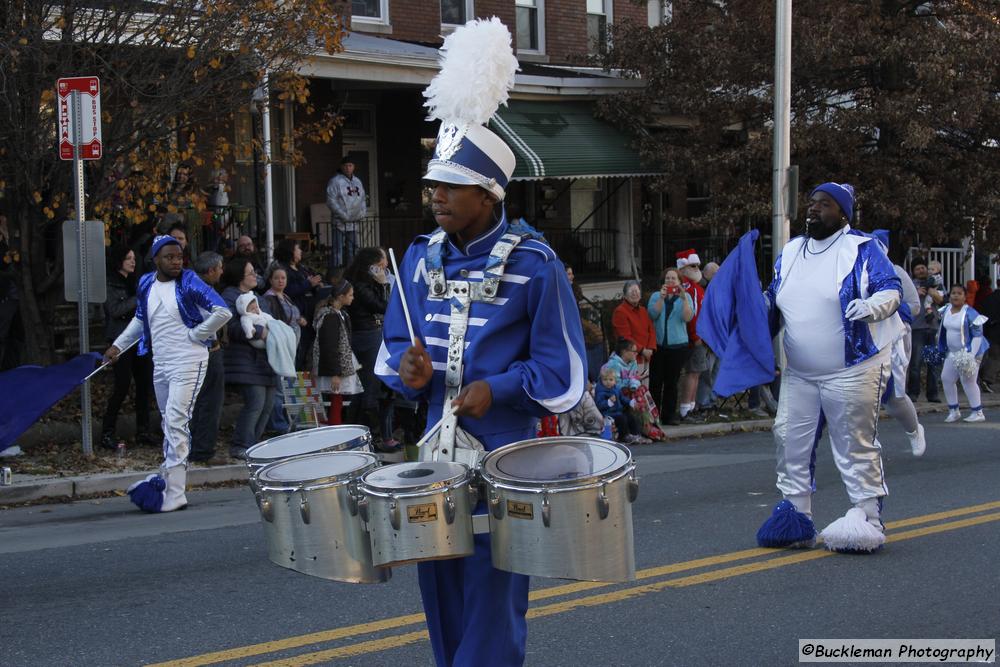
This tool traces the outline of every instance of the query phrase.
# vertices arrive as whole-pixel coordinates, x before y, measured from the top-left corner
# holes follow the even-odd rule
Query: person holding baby
[[[266,311],[267,305],[259,303],[253,292],[258,283],[258,277],[252,263],[247,257],[237,256],[226,262],[221,281],[224,287],[222,298],[234,314],[228,325],[229,344],[224,348],[224,355],[226,383],[238,387],[243,399],[243,407],[238,415],[230,447],[230,457],[245,459],[246,449],[259,442],[271,410],[277,377],[268,362],[266,343],[270,313]]]

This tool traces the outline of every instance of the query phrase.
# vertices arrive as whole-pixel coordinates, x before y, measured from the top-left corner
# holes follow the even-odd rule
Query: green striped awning
[[[638,152],[632,145],[634,139],[610,124],[595,117],[593,102],[544,102],[512,100],[490,120],[490,127],[515,151],[516,165],[512,180],[538,180],[548,178],[579,178],[616,177],[655,174],[655,170],[645,167],[641,164]]]

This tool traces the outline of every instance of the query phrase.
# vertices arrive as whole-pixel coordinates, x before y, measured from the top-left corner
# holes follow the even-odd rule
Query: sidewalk
[[[157,470],[104,473],[65,477],[42,475],[13,475],[12,485],[0,486],[0,506],[44,500],[59,502],[84,498],[100,494],[124,495],[128,486]],[[755,419],[672,427],[667,432],[667,443],[696,438],[724,436],[733,433],[771,430],[773,419]],[[213,466],[189,466],[187,483],[190,488],[211,484],[245,482],[249,471],[244,463]],[[924,415],[947,412],[945,403],[929,403],[921,401],[915,404],[919,415]],[[983,394],[983,405],[987,408],[1000,407],[1000,394]],[[658,445],[640,445],[638,451],[648,447]],[[883,411],[882,419],[891,421]],[[0,466],[5,465],[0,457]]]

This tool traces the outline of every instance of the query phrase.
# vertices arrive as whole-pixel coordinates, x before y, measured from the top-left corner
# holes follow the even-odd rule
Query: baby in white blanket
[[[269,315],[261,311],[258,304],[256,295],[250,291],[239,296],[236,301],[237,312],[240,316],[241,327],[251,346],[260,349],[266,349],[266,342],[260,338],[254,339],[255,325],[262,325],[266,331],[269,322],[274,319]]]

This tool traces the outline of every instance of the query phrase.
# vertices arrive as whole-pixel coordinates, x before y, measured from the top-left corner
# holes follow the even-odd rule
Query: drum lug
[[[397,500],[391,497],[389,509],[389,513],[390,523],[394,530],[399,531],[401,526],[399,506]]]
[[[444,512],[446,523],[450,525],[454,522],[456,511],[456,506],[450,492],[444,497]]]
[[[478,484],[470,483],[467,488],[470,498],[470,507],[474,507],[478,504],[478,500],[481,494],[481,491]]]
[[[269,498],[265,498],[261,500],[260,506],[260,510],[263,518],[268,522],[273,522],[274,515],[272,503]]]
[[[639,480],[635,473],[634,467],[630,475],[627,484],[627,498],[630,503],[634,502],[637,498],[639,487]]]
[[[311,516],[309,503],[304,492],[300,495],[300,514],[302,519],[305,524],[310,524]]]
[[[543,493],[542,504],[542,515],[543,523],[545,527],[549,527],[551,519],[551,509],[548,498],[547,493]]]
[[[491,488],[488,493],[489,501],[493,517],[498,520],[503,519],[504,511],[499,495]]]
[[[356,498],[356,505],[357,511],[363,522],[366,524],[369,522],[368,501],[367,497],[362,497],[360,498]]]
[[[606,493],[606,485],[602,484],[597,501],[599,518],[603,520],[607,518],[609,514],[609,502]]]
[[[352,517],[358,515],[359,507],[359,503],[358,492],[356,486],[352,484],[348,484],[347,489],[348,498],[347,499],[349,512]]]

